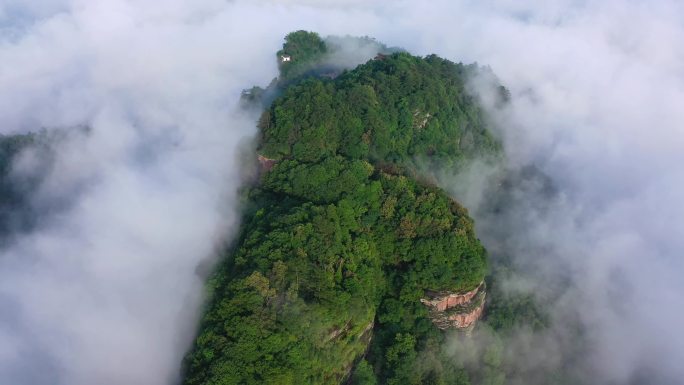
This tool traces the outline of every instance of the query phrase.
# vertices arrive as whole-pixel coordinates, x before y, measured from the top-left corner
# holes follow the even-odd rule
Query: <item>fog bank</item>
[[[534,164],[552,179],[559,195],[550,207],[535,208],[535,193],[523,190],[515,209],[520,222],[511,236],[525,241],[504,244],[520,264],[533,269],[539,281],[528,283],[532,289],[563,275],[572,286],[552,308],[559,319],[570,312],[585,326],[591,349],[581,366],[591,375],[591,383],[669,383],[683,377],[684,335],[678,327],[684,320],[684,285],[682,279],[684,173],[679,165],[684,161],[684,22],[684,7],[675,1],[536,2],[400,1],[190,1],[58,0],[27,2],[4,0],[0,4],[0,133],[88,126],[88,132],[71,133],[59,141],[49,174],[33,196],[34,204],[49,208],[31,233],[20,235],[12,246],[0,252],[0,377],[13,384],[172,384],[176,378],[180,359],[189,343],[201,298],[201,280],[195,266],[210,256],[237,225],[235,191],[240,181],[239,153],[255,130],[252,116],[241,116],[234,111],[241,88],[267,84],[276,74],[275,53],[289,30],[308,29],[324,35],[368,35],[416,54],[436,53],[452,60],[488,64],[512,93],[514,104],[496,117],[512,165]],[[562,361],[566,354],[561,343],[530,352],[529,363],[543,351]],[[480,183],[458,190],[475,213]],[[499,229],[482,217],[477,226],[486,244]],[[562,328],[551,331],[562,337],[572,338]]]

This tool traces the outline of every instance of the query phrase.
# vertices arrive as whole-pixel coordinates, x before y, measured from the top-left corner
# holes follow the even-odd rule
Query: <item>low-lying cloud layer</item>
[[[545,273],[538,283],[569,276],[572,288],[555,306],[558,316],[578,309],[592,347],[581,368],[590,372],[593,383],[650,382],[669,383],[683,377],[684,335],[679,329],[684,320],[684,284],[678,276],[682,273],[684,176],[680,166],[684,157],[684,36],[684,7],[675,1],[537,2],[457,2],[259,1],[44,1],[31,3],[9,0],[0,4],[0,133],[86,126],[91,130],[63,135],[48,176],[33,198],[40,207],[60,206],[45,213],[37,228],[0,253],[0,377],[12,384],[172,384],[176,378],[180,359],[190,340],[201,297],[201,280],[195,272],[197,264],[209,257],[236,223],[235,190],[239,182],[238,154],[254,131],[253,119],[234,112],[240,89],[267,83],[277,74],[273,55],[288,31],[307,28],[323,34],[368,35],[418,54],[436,53],[452,60],[488,64],[513,93],[514,106],[498,117],[512,164],[535,164],[552,178],[561,195],[551,208],[540,210],[523,196],[518,207],[525,241],[511,251],[520,262]],[[565,353],[560,342],[550,349],[561,362]],[[479,230],[495,232],[483,220]],[[573,337],[556,329],[561,338]]]

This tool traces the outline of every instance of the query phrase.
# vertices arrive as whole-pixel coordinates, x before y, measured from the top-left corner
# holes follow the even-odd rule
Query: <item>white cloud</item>
[[[36,197],[44,204],[57,202],[64,205],[0,256],[0,378],[11,378],[13,384],[167,384],[173,381],[195,317],[202,286],[194,267],[211,253],[226,227],[235,222],[234,193],[238,177],[237,151],[254,131],[252,120],[235,116],[232,109],[241,88],[268,83],[277,71],[273,55],[285,33],[304,28],[327,34],[371,35],[388,44],[402,46],[418,54],[436,53],[453,60],[488,64],[512,91],[517,102],[506,118],[506,143],[513,162],[535,162],[553,178],[565,198],[546,218],[530,212],[529,238],[554,251],[536,263],[572,267],[575,302],[585,304],[584,318],[595,346],[596,381],[629,382],[634,369],[648,367],[668,378],[684,375],[678,363],[684,355],[684,334],[679,331],[684,288],[678,276],[682,271],[682,181],[684,101],[684,9],[676,1],[538,2],[486,1],[384,2],[166,1],[66,1],[0,2],[0,128],[3,133],[86,124],[93,128],[88,135],[72,134],[62,141],[50,175]]]

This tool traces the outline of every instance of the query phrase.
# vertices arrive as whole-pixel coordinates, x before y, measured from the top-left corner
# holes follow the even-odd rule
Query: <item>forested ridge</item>
[[[207,283],[208,299],[195,342],[184,360],[184,384],[469,384],[474,377],[440,348],[446,335],[434,326],[420,300],[428,290],[468,291],[480,285],[488,271],[486,252],[474,232],[474,223],[464,208],[441,189],[419,177],[418,168],[433,164],[457,170],[476,158],[498,158],[502,147],[489,131],[484,110],[466,88],[466,80],[478,67],[454,63],[436,56],[418,57],[400,51],[380,56],[332,78],[318,76],[310,70],[329,51],[317,34],[300,31],[290,34],[278,56],[291,55],[291,61],[281,64],[281,76],[288,79],[258,120],[260,134],[257,152],[273,165],[263,172],[258,183],[245,192],[244,219],[238,239],[226,250],[216,270]],[[493,366],[487,381],[503,378]],[[508,96],[501,86],[502,99]]]
[[[206,284],[207,300],[194,342],[183,363],[183,384],[501,384],[519,369],[502,362],[503,338],[521,324],[543,329],[549,321],[530,296],[511,296],[503,293],[491,271],[502,277],[515,272],[506,264],[491,265],[467,211],[421,171],[431,167],[459,170],[475,158],[501,161],[501,146],[489,129],[487,116],[476,97],[467,91],[468,78],[482,69],[449,61],[435,56],[417,57],[363,37],[363,43],[376,46],[380,55],[351,70],[336,68],[329,57],[337,49],[312,33],[300,31],[289,34],[277,58],[287,54],[292,60],[281,64],[281,77],[265,90],[254,87],[247,102],[265,107],[260,119],[257,152],[267,163],[255,184],[243,188],[243,223],[237,238],[226,248]],[[29,200],[48,168],[53,136],[42,134],[0,136],[0,241],[7,242],[14,233],[30,230],[38,214]],[[446,347],[465,336],[437,329],[421,299],[430,291],[465,292],[476,288],[485,278],[490,288],[482,327],[491,329],[493,339],[477,353],[477,364],[468,366]],[[35,175],[14,172],[24,150],[44,159]],[[506,194],[492,196],[493,212],[506,205]],[[497,85],[502,104],[508,100],[507,90]]]

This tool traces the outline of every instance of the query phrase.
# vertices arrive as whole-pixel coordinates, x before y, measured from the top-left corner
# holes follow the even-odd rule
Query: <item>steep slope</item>
[[[27,230],[35,219],[28,201],[29,192],[39,183],[40,175],[19,175],[12,172],[13,166],[18,155],[24,150],[33,146],[36,150],[45,152],[47,147],[36,134],[18,134],[16,135],[0,135],[0,244],[5,243],[13,232]]]
[[[210,298],[194,345],[184,361],[185,384],[334,384],[349,380],[356,383],[420,383],[427,380],[466,381],[465,373],[445,360],[429,365],[416,361],[416,353],[440,342],[443,336],[431,318],[429,307],[419,301],[429,292],[458,293],[478,289],[488,268],[484,249],[474,234],[473,224],[465,209],[435,186],[417,180],[416,163],[458,167],[479,156],[496,156],[499,146],[486,129],[485,117],[476,100],[465,92],[466,76],[477,68],[455,64],[433,55],[422,59],[402,52],[379,57],[334,78],[303,75],[298,78],[288,71],[289,85],[262,115],[259,124],[261,134],[258,151],[262,168],[261,183],[248,191],[243,230],[209,282]],[[328,51],[316,34],[300,35],[297,41],[314,46],[316,61]],[[289,39],[279,57],[288,54],[289,63],[298,63],[287,49]]]

